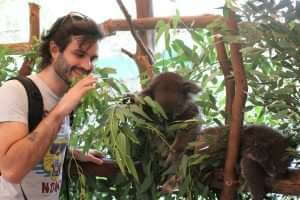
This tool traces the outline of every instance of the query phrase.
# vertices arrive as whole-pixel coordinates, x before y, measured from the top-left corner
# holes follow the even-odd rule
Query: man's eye
[[[75,54],[77,57],[82,58],[86,55],[83,54]]]

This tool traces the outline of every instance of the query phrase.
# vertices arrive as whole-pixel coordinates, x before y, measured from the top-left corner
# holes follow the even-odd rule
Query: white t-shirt
[[[21,183],[24,192],[28,199],[29,200],[58,200],[62,181],[62,169],[66,147],[69,141],[71,129],[69,123],[69,117],[66,117],[60,128],[59,132],[54,142],[50,147],[44,158],[25,176]],[[0,122],[11,121],[16,121],[28,124],[28,103],[26,91],[19,81],[15,80],[9,80],[0,87]],[[56,96],[40,78],[36,75],[31,75],[30,77],[38,87],[40,90],[43,98],[45,113],[48,113],[56,105],[60,98]],[[24,198],[19,184],[14,184],[7,182],[4,178],[0,176],[0,200],[24,200]],[[0,134],[5,134],[4,132],[0,132]]]

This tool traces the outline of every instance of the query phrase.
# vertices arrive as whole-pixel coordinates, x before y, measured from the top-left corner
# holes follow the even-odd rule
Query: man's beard
[[[55,63],[53,65],[55,71],[58,76],[65,82],[67,86],[70,86],[71,84],[71,80],[70,80],[72,69],[76,66],[72,66],[69,64],[67,62],[64,58],[62,54],[60,54],[57,59]]]

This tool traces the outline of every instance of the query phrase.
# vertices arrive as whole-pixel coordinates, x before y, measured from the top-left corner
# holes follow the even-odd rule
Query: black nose
[[[170,112],[172,111],[166,113],[167,116],[169,121],[175,121],[176,120],[176,116],[175,112]]]

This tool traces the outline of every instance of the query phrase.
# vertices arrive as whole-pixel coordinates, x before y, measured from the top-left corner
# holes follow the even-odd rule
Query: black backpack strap
[[[28,99],[28,120],[29,132],[32,132],[43,118],[44,110],[44,106],[42,97],[41,93],[39,89],[36,85],[30,78],[23,76],[20,76],[9,79],[15,79],[21,82],[24,87],[26,91]]]
[[[23,195],[24,200],[28,200],[27,196],[26,196],[24,191],[20,183],[20,187]]]
[[[43,118],[44,108],[43,99],[39,89],[36,85],[30,78],[23,76],[17,76],[19,77],[14,77],[8,80],[13,80],[13,79],[17,80],[22,84],[25,89],[27,94],[28,104],[28,119],[29,133],[31,133],[36,127],[42,119]],[[23,189],[21,183],[20,186],[24,200],[28,200],[28,199]]]

